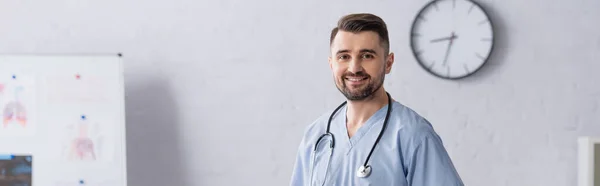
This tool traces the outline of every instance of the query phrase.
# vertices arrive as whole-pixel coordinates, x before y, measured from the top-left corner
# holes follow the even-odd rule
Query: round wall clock
[[[459,79],[470,76],[479,70],[488,60],[493,48],[494,42],[494,37],[493,26],[488,14],[479,4],[470,0],[433,0],[424,6],[418,13],[412,24],[410,42],[413,54],[420,66],[428,72],[438,77],[446,79]]]

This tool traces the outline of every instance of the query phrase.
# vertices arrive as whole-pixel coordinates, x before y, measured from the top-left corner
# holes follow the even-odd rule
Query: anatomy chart
[[[114,154],[115,143],[111,135],[113,132],[109,124],[103,124],[96,119],[94,122],[94,118],[86,115],[83,115],[79,117],[74,117],[73,122],[70,122],[60,128],[62,132],[60,144],[60,158],[62,161],[75,162],[97,162],[104,161],[102,162],[112,161]]]
[[[36,92],[35,88],[34,77],[25,75],[21,76],[12,75],[10,76],[5,76],[0,79],[0,113],[2,120],[0,128],[0,135],[32,135],[35,130],[36,123],[35,122],[37,108],[36,107],[35,92]]]
[[[125,107],[123,71],[121,57],[117,55],[0,55],[0,186],[127,186],[126,166]]]

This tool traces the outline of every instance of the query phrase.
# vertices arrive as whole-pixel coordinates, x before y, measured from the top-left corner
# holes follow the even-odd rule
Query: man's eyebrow
[[[360,53],[371,53],[376,54],[378,53],[374,50],[370,49],[362,49],[361,48]],[[351,51],[346,49],[344,50],[339,50],[335,53],[338,54],[343,53],[347,53]]]
[[[336,53],[336,54],[347,53],[350,51],[348,50],[338,50]]]
[[[370,49],[363,49],[359,51],[362,53],[371,53],[376,54],[378,53],[374,50]]]

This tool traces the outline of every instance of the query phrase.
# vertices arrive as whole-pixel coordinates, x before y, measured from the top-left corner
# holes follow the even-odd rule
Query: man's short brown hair
[[[387,27],[385,22],[380,17],[373,14],[367,13],[357,13],[353,14],[346,15],[339,19],[337,26],[331,32],[330,41],[330,45],[331,45],[337,34],[339,30],[348,32],[357,33],[365,31],[371,31],[376,32],[379,36],[386,56],[389,51],[389,39]]]

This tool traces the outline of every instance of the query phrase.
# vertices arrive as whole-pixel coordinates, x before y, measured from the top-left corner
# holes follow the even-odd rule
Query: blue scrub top
[[[366,159],[381,130],[387,110],[387,105],[379,110],[361,126],[352,138],[348,137],[345,123],[346,113],[346,106],[339,110],[333,118],[330,131],[334,134],[335,142],[334,150],[330,150],[329,146],[330,138],[322,139],[317,148],[317,152],[313,153],[317,139],[326,132],[327,122],[331,113],[324,114],[306,128],[297,153],[290,184],[292,186],[324,185],[333,186],[373,185],[378,186],[460,186],[464,185],[443,145],[442,141],[429,122],[414,111],[394,100],[392,104],[392,109],[386,130],[370,158],[371,173],[368,177],[362,178],[356,176],[356,172]]]

